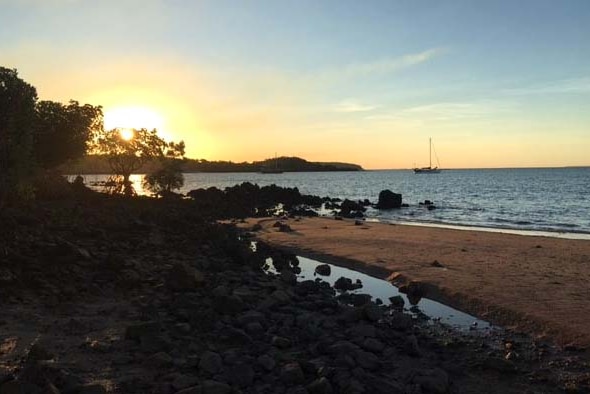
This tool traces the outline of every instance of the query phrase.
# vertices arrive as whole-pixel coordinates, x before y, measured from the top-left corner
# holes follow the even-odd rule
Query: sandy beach
[[[337,220],[325,218],[304,218],[286,220],[293,232],[280,232],[273,225],[277,219],[250,219],[247,225],[261,224],[263,229],[255,234],[257,238],[276,246],[292,250],[302,255],[345,266],[382,278],[397,277],[396,283],[415,281],[423,282],[427,297],[435,299],[498,324],[545,338],[549,337],[561,344],[574,344],[586,348],[590,343],[590,241],[496,233],[377,223],[365,223],[356,226],[354,220]]]

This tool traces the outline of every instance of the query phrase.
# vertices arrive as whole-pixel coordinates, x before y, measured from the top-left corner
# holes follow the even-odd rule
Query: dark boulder
[[[363,217],[366,209],[361,203],[346,199],[341,203],[340,211],[340,215],[344,217],[351,218],[356,218]]]
[[[288,212],[292,216],[311,217],[315,217],[319,216],[318,212],[315,211],[311,209],[303,207],[295,207]]]
[[[391,303],[391,308],[398,311],[402,311],[404,307],[405,303],[405,302],[402,296],[398,295],[396,296],[389,297],[390,305]]]
[[[168,288],[174,291],[190,291],[199,287],[205,283],[205,279],[202,273],[189,265],[182,263],[175,263],[172,268],[168,272],[166,279],[166,284]]]
[[[400,208],[402,205],[402,194],[397,194],[387,189],[383,190],[379,193],[378,202],[376,206],[377,209],[387,209]]]
[[[281,232],[293,232],[292,228],[287,224],[282,224],[282,222],[278,229],[280,233]]]
[[[342,277],[340,277],[334,284],[334,288],[338,290],[355,290],[361,288],[362,288],[362,283],[356,282],[354,284],[350,278]]]
[[[330,265],[326,264],[321,264],[317,266],[316,265],[315,272],[318,275],[325,276],[329,276],[331,273],[331,269]]]
[[[417,305],[421,298],[425,297],[427,292],[427,288],[423,283],[416,281],[412,281],[399,287],[399,292],[407,295],[408,299],[412,305]]]
[[[299,384],[303,383],[305,379],[303,371],[299,363],[295,362],[291,362],[283,366],[280,376],[283,382],[290,386]]]

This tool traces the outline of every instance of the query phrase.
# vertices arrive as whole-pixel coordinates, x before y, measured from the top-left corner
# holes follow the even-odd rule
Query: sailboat
[[[429,174],[439,173],[442,171],[437,167],[432,167],[432,162],[431,158],[432,150],[432,142],[430,137],[429,139],[429,165],[428,167],[416,168],[413,169],[415,174],[424,174],[422,173]],[[437,165],[438,163],[438,157],[437,159]]]
[[[278,159],[275,152],[275,157],[274,161],[275,165],[273,169],[273,167],[266,166],[268,167],[263,167],[260,171],[260,173],[267,174],[279,174],[284,172],[278,167]]]

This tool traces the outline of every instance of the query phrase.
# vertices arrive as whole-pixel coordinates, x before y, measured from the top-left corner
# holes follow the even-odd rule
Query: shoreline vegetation
[[[230,161],[209,161],[202,159],[192,159],[184,158],[180,164],[180,171],[184,173],[199,172],[221,173],[228,172],[259,172],[264,169],[269,168],[277,168],[284,172],[341,171],[364,171],[360,165],[348,163],[330,162],[310,162],[304,159],[296,157],[279,157],[261,161],[245,162],[238,163]],[[77,160],[67,163],[59,167],[58,171],[64,174],[107,174],[112,172],[107,157],[99,155],[87,155]],[[150,173],[159,167],[161,163],[151,161],[146,163],[136,171],[140,173]]]
[[[358,292],[337,290],[320,280],[297,281],[298,263],[296,255],[283,249],[289,242],[259,242],[255,251],[250,246],[253,236],[270,233],[294,239],[304,233],[297,227],[309,221],[300,217],[308,212],[300,204],[315,205],[320,197],[300,195],[296,189],[241,185],[221,191],[199,189],[188,199],[133,197],[95,193],[81,184],[64,182],[59,185],[50,182],[27,207],[7,207],[0,212],[0,247],[0,304],[3,314],[0,324],[0,392],[105,393],[312,393],[463,393],[582,392],[588,389],[588,356],[581,346],[559,346],[548,337],[534,338],[515,331],[459,333],[438,323],[411,317],[395,297],[387,306]],[[272,229],[243,222],[242,218],[269,215],[280,201],[289,220],[272,219]],[[328,222],[348,227],[356,232],[345,238],[341,246],[358,244],[358,233],[376,234],[353,221],[332,221]],[[425,240],[416,239],[413,246],[407,245],[397,253],[425,248]],[[438,257],[444,266],[431,269],[452,271],[451,258]],[[534,252],[547,255],[554,252],[544,244]],[[407,227],[389,226],[405,234]],[[383,247],[391,248],[390,240],[381,240]],[[311,243],[306,250],[320,251]],[[267,272],[269,263],[276,273]]]

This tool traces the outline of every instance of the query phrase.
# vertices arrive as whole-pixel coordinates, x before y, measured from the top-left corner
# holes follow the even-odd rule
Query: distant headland
[[[350,163],[332,162],[310,162],[304,159],[297,157],[279,157],[260,161],[247,162],[217,161],[210,161],[203,159],[183,159],[181,166],[181,170],[185,173],[200,172],[217,173],[232,172],[260,172],[266,169],[277,169],[281,172],[309,172],[332,171],[365,171],[360,165]],[[100,155],[88,155],[76,161],[65,164],[60,167],[60,172],[67,174],[98,174],[111,172],[107,157]],[[150,172],[158,163],[147,162],[138,172]]]

